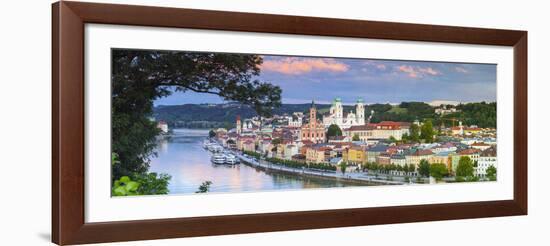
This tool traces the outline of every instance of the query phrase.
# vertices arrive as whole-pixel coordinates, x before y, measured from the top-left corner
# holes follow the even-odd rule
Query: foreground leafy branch
[[[274,108],[281,106],[281,89],[277,86],[255,79],[260,72],[260,66],[263,61],[261,56],[255,55],[227,54],[188,52],[165,51],[127,50],[115,49],[112,52],[112,151],[117,154],[120,163],[112,166],[112,178],[113,182],[125,176],[134,178],[143,182],[140,187],[147,187],[147,183],[153,180],[166,180],[167,176],[158,176],[154,179],[148,173],[150,157],[155,155],[156,137],[160,132],[156,126],[156,122],[150,120],[154,100],[167,96],[177,91],[184,92],[188,91],[218,95],[225,100],[238,102],[249,105],[261,116],[269,116]],[[148,187],[148,191],[165,192],[158,187]]]

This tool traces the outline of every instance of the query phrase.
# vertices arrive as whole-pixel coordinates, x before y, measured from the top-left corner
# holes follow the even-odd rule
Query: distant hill
[[[206,124],[204,127],[223,127],[223,123],[234,123],[238,114],[243,118],[250,118],[257,115],[255,111],[251,107],[235,103],[230,103],[228,104],[195,104],[173,105],[168,106],[162,105],[158,106],[153,109],[154,117],[159,120],[163,120],[167,122],[171,125],[187,126],[188,128],[192,124],[191,126],[201,127]],[[312,104],[306,103],[304,104],[284,104],[280,107],[275,109],[273,113],[279,115],[286,114],[290,115],[294,112],[307,112]],[[316,104],[318,109],[327,112],[331,105]]]
[[[159,120],[164,120],[171,126],[195,128],[206,128],[223,127],[230,128],[234,127],[235,120],[238,114],[243,118],[250,118],[257,115],[251,107],[235,103],[229,103],[225,104],[195,104],[173,105],[162,105],[158,106],[153,109],[154,117]],[[442,121],[441,117],[434,113],[434,107],[422,102],[403,102],[398,105],[382,104],[372,104],[365,106],[365,117],[370,117],[371,111],[375,112],[370,121],[375,123],[386,120],[411,122],[415,120],[420,120],[431,119],[435,125],[441,125]],[[481,127],[496,127],[496,103],[471,103],[456,105],[461,112],[447,115],[443,118],[453,118],[460,120],[469,125],[478,125]],[[309,102],[302,104],[284,104],[280,107],[274,110],[274,114],[282,115],[286,114],[290,115],[294,112],[303,112],[306,116],[311,105]],[[330,107],[330,104],[316,104],[319,113],[317,117],[321,118],[321,114],[327,113]],[[355,111],[355,106],[344,105],[344,111],[348,112],[351,110]]]

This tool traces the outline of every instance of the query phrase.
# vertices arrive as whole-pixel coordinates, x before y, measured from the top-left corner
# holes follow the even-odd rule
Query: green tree
[[[397,142],[396,138],[394,136],[390,136],[388,140],[393,143]]]
[[[476,125],[483,128],[489,127],[494,128],[496,127],[496,123],[497,107],[496,102],[487,103],[485,102],[478,102],[474,103],[459,104],[455,107],[459,112],[454,113],[446,115],[445,114],[445,118],[455,118],[460,120],[466,125]]]
[[[400,165],[395,165],[396,169],[396,171],[401,172],[405,171],[404,170],[404,167]]]
[[[282,143],[282,142],[281,138],[274,138],[271,143],[274,145],[278,145]]]
[[[342,131],[339,127],[339,126],[335,124],[332,124],[328,127],[327,132],[327,138],[335,136],[342,136]]]
[[[118,154],[117,154],[113,152],[111,156],[111,162],[112,166],[119,165],[120,163],[120,161],[118,159]]]
[[[124,176],[119,179],[114,181],[112,189],[112,195],[115,196],[128,196],[139,195],[139,194],[138,190],[140,185],[137,181],[132,181],[128,176]]]
[[[346,173],[346,168],[347,170],[348,164],[345,162],[341,162],[339,166],[341,171],[343,175]]]
[[[446,165],[442,163],[435,163],[430,165],[430,171],[429,169],[430,176],[434,177],[437,180],[441,180],[443,177],[448,175],[448,170]]]
[[[112,150],[119,155],[121,165],[113,165],[112,172],[113,180],[136,173],[144,174],[148,171],[150,157],[154,155],[154,149],[156,145],[155,138],[159,133],[155,122],[149,119],[152,115],[153,101],[169,95],[175,91],[184,92],[190,91],[217,95],[225,100],[239,102],[250,106],[260,115],[269,116],[273,109],[281,105],[281,89],[277,86],[255,79],[259,75],[263,57],[257,55],[164,51],[131,50],[127,49],[113,49],[111,66],[112,96],[111,100],[112,122]]]
[[[404,133],[401,138],[401,140],[403,143],[407,143],[410,139],[410,137],[408,133]]]
[[[426,120],[421,127],[421,131],[420,136],[421,139],[425,140],[425,142],[429,143],[433,142],[434,136],[435,133],[433,128],[432,121],[430,120]]]
[[[414,164],[409,164],[409,172],[411,172],[411,173],[416,171],[417,168],[416,167]]]
[[[354,134],[352,138],[352,141],[360,141],[359,135],[358,134]]]
[[[491,166],[487,168],[486,172],[487,178],[491,181],[496,181],[497,169],[492,164]]]
[[[167,174],[158,174],[154,172],[143,174],[135,174],[133,179],[140,184],[140,185],[137,191],[141,195],[151,195],[168,194],[169,190],[167,187],[171,178],[171,176]]]
[[[205,193],[209,192],[210,188],[210,187],[212,184],[212,182],[210,181],[205,181],[199,186],[198,191],[194,192],[197,193]]]
[[[469,156],[463,156],[461,157],[460,157],[456,172],[456,176],[467,180],[472,178],[473,177],[474,169],[473,163]]]
[[[424,159],[422,159],[419,164],[418,169],[419,176],[420,175],[426,177],[428,177],[430,174],[430,165],[428,161]]]
[[[414,142],[418,142],[420,138],[419,132],[419,128],[418,125],[414,124],[411,124],[410,129],[410,135],[408,137],[409,140]]]
[[[210,138],[214,138],[216,136],[216,132],[212,130],[209,131],[209,136]]]

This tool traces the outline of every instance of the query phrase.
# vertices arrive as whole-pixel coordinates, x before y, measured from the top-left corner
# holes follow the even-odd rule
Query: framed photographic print
[[[59,245],[351,226],[518,215],[527,215],[527,31],[519,31],[244,13],[61,1],[53,4],[52,37],[52,140],[52,240]]]

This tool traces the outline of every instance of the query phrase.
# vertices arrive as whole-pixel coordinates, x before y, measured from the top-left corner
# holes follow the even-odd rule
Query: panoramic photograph
[[[179,195],[296,190],[320,188],[342,188],[371,186],[430,185],[471,182],[493,182],[497,180],[497,141],[496,64],[488,64],[322,57],[127,49],[111,49],[111,196],[162,195],[171,194]]]

